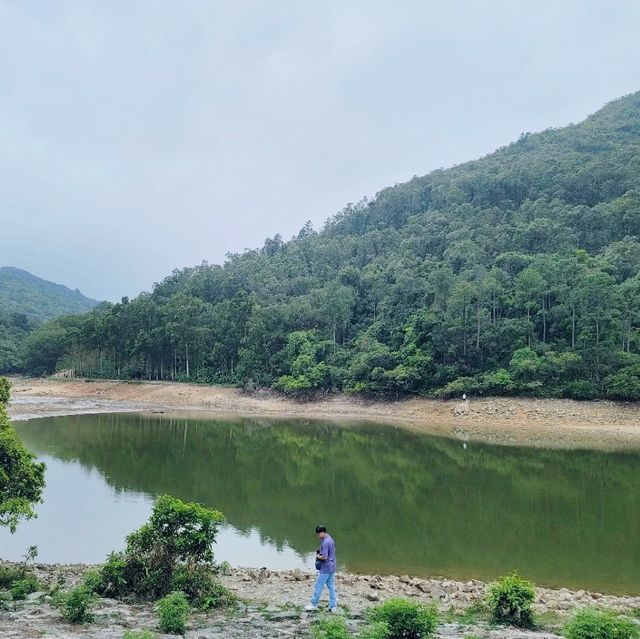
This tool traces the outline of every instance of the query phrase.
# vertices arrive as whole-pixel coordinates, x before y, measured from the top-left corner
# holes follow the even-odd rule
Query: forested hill
[[[53,322],[32,336],[25,366],[35,374],[71,366],[81,374],[271,385],[286,392],[339,391],[389,395],[417,393],[451,396],[466,393],[538,394],[577,397],[640,398],[640,92],[612,102],[580,124],[528,135],[484,158],[382,190],[373,200],[348,206],[317,232],[308,224],[288,243],[278,236],[266,240],[262,248],[231,256],[223,266],[203,265],[178,271],[135,300],[99,307],[87,316]]]
[[[64,315],[86,312],[96,306],[97,302],[86,297],[78,291],[39,278],[26,271],[12,267],[0,267],[0,372],[12,372],[21,369],[22,345],[28,333],[42,322]]]
[[[39,278],[24,270],[12,267],[0,267],[0,309],[6,313],[17,313],[25,315],[28,319],[38,322],[46,321],[64,315],[87,312],[99,303],[86,297],[78,290],[73,290],[63,285],[58,284]]]

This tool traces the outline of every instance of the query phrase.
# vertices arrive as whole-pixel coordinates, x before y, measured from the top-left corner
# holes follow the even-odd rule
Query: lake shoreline
[[[244,602],[239,612],[230,617],[220,612],[194,614],[186,637],[293,637],[309,626],[318,615],[301,612],[301,607],[306,604],[313,584],[314,574],[297,570],[274,571],[263,569],[234,568],[221,580]],[[406,576],[366,576],[338,572],[336,577],[340,603],[351,624],[356,628],[362,623],[362,616],[365,609],[391,597],[405,597],[417,602],[436,605],[444,616],[452,611],[460,612],[481,601],[485,595],[488,584],[475,580],[462,582],[443,578],[423,579]],[[0,613],[0,634],[4,637],[37,637],[46,629],[47,635],[61,639],[76,637],[121,637],[125,628],[157,630],[153,604],[124,602],[101,598],[96,610],[96,623],[75,628],[63,622],[43,590],[31,596],[12,611]],[[640,597],[624,597],[587,592],[538,588],[534,610],[548,620],[546,628],[535,631],[525,631],[509,628],[494,628],[479,621],[462,623],[445,617],[438,628],[438,635],[460,639],[470,634],[488,638],[529,636],[536,639],[555,637],[564,620],[574,610],[588,605],[604,607],[622,612],[629,612],[640,607]],[[36,575],[47,588],[53,586],[60,575],[64,578],[64,587],[69,588],[79,583],[84,572],[93,567],[82,564],[38,564],[33,569]]]
[[[373,401],[341,395],[303,402],[284,397],[267,391],[248,393],[236,388],[165,382],[84,381],[52,378],[40,379],[12,377],[12,402],[8,410],[13,419],[19,420],[51,416],[134,411],[173,414],[181,417],[234,416],[370,422],[401,426],[419,432],[462,440],[504,445],[611,450],[640,449],[640,408],[637,404],[606,401],[580,402],[572,400],[517,398],[475,398],[465,401],[412,398],[396,401]]]

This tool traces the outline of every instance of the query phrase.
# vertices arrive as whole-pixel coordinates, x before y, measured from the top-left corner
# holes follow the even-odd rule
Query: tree
[[[8,400],[9,382],[4,378],[0,378],[0,526],[7,526],[12,533],[16,530],[18,523],[24,519],[29,519],[35,516],[33,505],[40,502],[42,491],[44,487],[44,477],[45,465],[35,461],[35,456],[25,448],[11,424],[6,411],[6,404]]]

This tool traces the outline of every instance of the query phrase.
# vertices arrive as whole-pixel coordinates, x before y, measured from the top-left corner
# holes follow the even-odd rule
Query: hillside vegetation
[[[11,267],[0,267],[0,372],[13,372],[21,369],[22,361],[22,346],[29,332],[45,321],[64,315],[86,312],[94,307],[98,303],[86,297],[78,291],[39,278],[23,270]]]
[[[612,102],[580,124],[528,135],[484,158],[382,190],[373,200],[348,205],[316,233],[308,223],[287,243],[278,236],[266,240],[262,248],[231,256],[223,266],[204,264],[174,272],[150,292],[115,305],[103,304],[87,315],[54,321],[30,336],[25,368],[35,374],[62,367],[93,376],[184,380],[270,386],[290,393],[336,391],[388,395],[412,393],[452,396],[463,393],[524,394],[593,398],[640,399],[640,92]]]

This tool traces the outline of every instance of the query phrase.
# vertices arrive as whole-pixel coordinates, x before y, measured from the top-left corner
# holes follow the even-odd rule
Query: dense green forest
[[[204,264],[174,272],[150,292],[117,304],[102,304],[87,315],[58,319],[29,335],[24,366],[33,375],[68,367],[80,375],[269,386],[292,393],[339,391],[382,395],[429,394],[446,397],[462,394],[525,394],[591,398],[640,399],[640,92],[612,102],[579,124],[528,135],[484,158],[386,188],[371,200],[348,205],[317,232],[308,223],[287,243],[279,235],[266,240],[262,248],[229,256],[224,266]]]
[[[63,315],[86,312],[96,306],[97,302],[86,297],[78,291],[39,278],[23,270],[12,267],[0,267],[0,372],[16,372],[22,368],[23,346],[28,333],[44,322]]]

